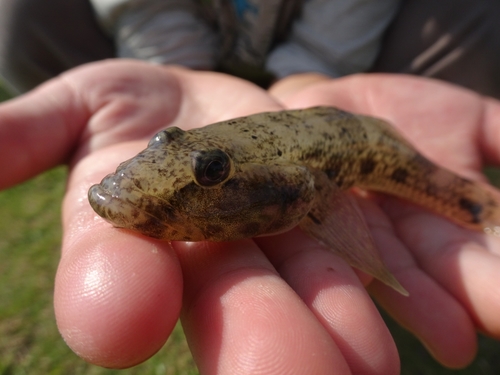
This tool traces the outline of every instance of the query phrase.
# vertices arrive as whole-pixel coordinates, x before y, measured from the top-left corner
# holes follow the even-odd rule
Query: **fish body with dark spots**
[[[307,109],[262,113],[230,120],[187,131],[172,127],[158,133],[150,142],[147,148],[134,158],[121,164],[114,172],[89,189],[89,200],[95,211],[116,226],[133,230],[152,237],[169,240],[202,241],[226,241],[284,232],[297,225],[355,267],[372,275],[401,292],[405,291],[380,260],[363,217],[356,204],[345,191],[354,186],[397,196],[441,214],[465,227],[498,233],[500,225],[500,205],[498,199],[478,183],[462,178],[424,158],[385,121],[371,117],[353,114],[331,107],[314,107]]]

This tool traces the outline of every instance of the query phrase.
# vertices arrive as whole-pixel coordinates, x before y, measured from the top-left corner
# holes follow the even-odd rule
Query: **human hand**
[[[460,367],[469,363],[476,353],[476,329],[500,340],[500,296],[495,287],[500,281],[500,239],[465,230],[434,214],[394,198],[376,195],[373,201],[359,200],[377,244],[387,265],[410,294],[408,298],[398,295],[377,282],[371,283],[369,290],[378,301],[397,321],[416,335],[439,361],[450,367]],[[288,84],[289,91],[270,90],[287,108],[299,108],[320,105],[332,105],[351,111],[387,119],[427,157],[463,176],[481,181],[485,180],[481,169],[485,164],[500,165],[500,103],[493,99],[482,97],[470,91],[437,81],[414,77],[391,75],[358,75],[335,80],[326,79],[309,82],[302,89],[298,85]],[[295,288],[294,282],[288,282]]]
[[[341,260],[320,248],[316,242],[297,231],[278,237],[271,243],[250,240],[231,243],[165,243],[114,228],[95,215],[87,201],[87,188],[146,146],[150,137],[163,127],[176,125],[185,129],[251,113],[281,109],[280,105],[264,91],[244,81],[215,73],[203,73],[128,61],[113,61],[94,64],[71,71],[24,96],[0,106],[0,188],[9,186],[65,161],[71,166],[63,210],[64,234],[61,259],[56,279],[54,299],[57,322],[64,339],[75,352],[90,362],[107,367],[128,367],[143,361],[156,352],[166,340],[180,315],[195,359],[202,373],[331,373],[333,368],[340,373],[393,374],[398,372],[398,357],[392,338],[355,273]],[[261,242],[268,251],[264,254],[257,245]],[[304,284],[296,284],[300,277]]]
[[[110,227],[95,217],[88,207],[85,196],[87,187],[144,146],[146,141],[126,143],[102,149],[114,142],[148,138],[158,129],[169,123],[188,127],[258,111],[272,110],[280,108],[256,88],[236,80],[206,73],[189,73],[175,70],[166,74],[153,67],[144,74],[137,74],[136,66],[96,67],[73,72],[30,95],[0,107],[3,172],[1,184],[7,186],[62,161],[72,153],[73,170],[65,205],[65,238],[55,294],[58,323],[68,344],[89,361],[107,366],[124,367],[141,361],[156,350],[166,338],[177,317],[182,290],[180,271],[175,255],[166,244],[140,238]],[[346,369],[346,363],[354,370],[364,369],[366,373],[394,373],[397,369],[396,353],[382,322],[350,269],[297,231],[271,240],[259,239],[260,246],[269,248],[266,254],[283,276],[296,290],[324,327],[319,326],[299,300],[275,273],[274,269],[250,241],[229,245],[175,243],[185,280],[185,304],[183,322],[200,368],[231,372],[249,362],[265,366],[265,359],[279,361],[278,365],[304,370],[299,363],[320,346],[325,355],[314,363],[318,369]],[[302,105],[334,104],[347,109],[362,111],[363,106],[350,108],[348,103],[373,87],[346,80],[345,86],[325,87],[326,92],[316,91],[320,98],[310,96]],[[460,314],[455,313],[449,327],[454,335],[447,341],[437,340],[437,346],[445,348],[452,365],[460,366],[469,359],[474,347],[468,326],[460,332]],[[430,297],[425,295],[402,309],[402,315],[408,319],[408,312]],[[316,272],[319,268],[326,269],[325,264],[334,264],[337,272],[332,278]],[[412,329],[422,337],[422,330],[429,319],[416,318]],[[266,301],[263,315],[263,299],[271,293],[283,297],[277,301]],[[273,349],[281,351],[278,359],[271,356],[270,338],[277,339]],[[238,308],[242,300],[247,311],[243,315]],[[289,327],[295,327],[294,338],[290,339]],[[150,252],[152,244],[164,251]],[[448,321],[447,311],[455,309],[444,309],[443,320]],[[258,321],[249,320],[248,315],[258,316]],[[234,97],[235,89],[246,94]],[[214,84],[222,90],[214,95]],[[240,347],[232,347],[232,341],[241,343]],[[172,107],[165,107],[165,96]],[[336,101],[326,103],[325,96]],[[441,327],[438,336],[447,331]],[[367,112],[384,117],[383,113]],[[497,160],[493,151],[490,160]],[[294,100],[305,100],[299,95]],[[442,304],[449,305],[447,297]],[[108,154],[104,161],[99,157]]]

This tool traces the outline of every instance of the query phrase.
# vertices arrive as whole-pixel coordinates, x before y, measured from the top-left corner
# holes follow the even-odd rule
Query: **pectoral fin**
[[[299,224],[304,231],[327,246],[331,251],[342,258],[352,266],[376,278],[407,297],[408,293],[386,267],[379,255],[369,229],[359,208],[353,197],[330,181],[322,172],[316,172],[315,181],[318,193],[312,208]]]

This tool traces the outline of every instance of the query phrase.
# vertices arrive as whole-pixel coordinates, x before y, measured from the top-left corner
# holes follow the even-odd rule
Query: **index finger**
[[[94,214],[87,201],[87,190],[90,183],[107,172],[107,165],[121,162],[127,146],[129,154],[136,152],[138,144],[118,145],[115,152],[105,151],[94,153],[76,166],[69,180],[67,193],[63,207],[64,234],[62,255],[56,278],[54,300],[58,327],[67,344],[79,355],[92,363],[107,367],[120,368],[129,367],[143,361],[160,349],[176,324],[180,312],[182,297],[182,274],[176,256],[168,242],[157,241],[113,228]],[[107,163],[99,163],[99,159],[105,154]]]

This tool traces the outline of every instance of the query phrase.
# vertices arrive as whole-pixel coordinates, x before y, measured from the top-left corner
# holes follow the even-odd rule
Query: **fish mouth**
[[[123,180],[122,176],[117,176],[112,174],[105,177],[100,184],[96,184],[91,186],[88,192],[88,199],[91,206],[96,213],[115,227],[123,228],[132,230],[154,238],[165,238],[165,233],[170,233],[173,229],[166,220],[158,217],[152,213],[146,207],[142,207],[148,199],[158,199],[155,197],[151,197],[132,183]]]
[[[91,186],[88,193],[88,197],[90,204],[96,213],[116,226],[121,227],[129,227],[132,219],[137,218],[139,213],[158,220],[158,219],[143,210],[133,203],[117,194],[114,194],[100,184],[96,184]]]

